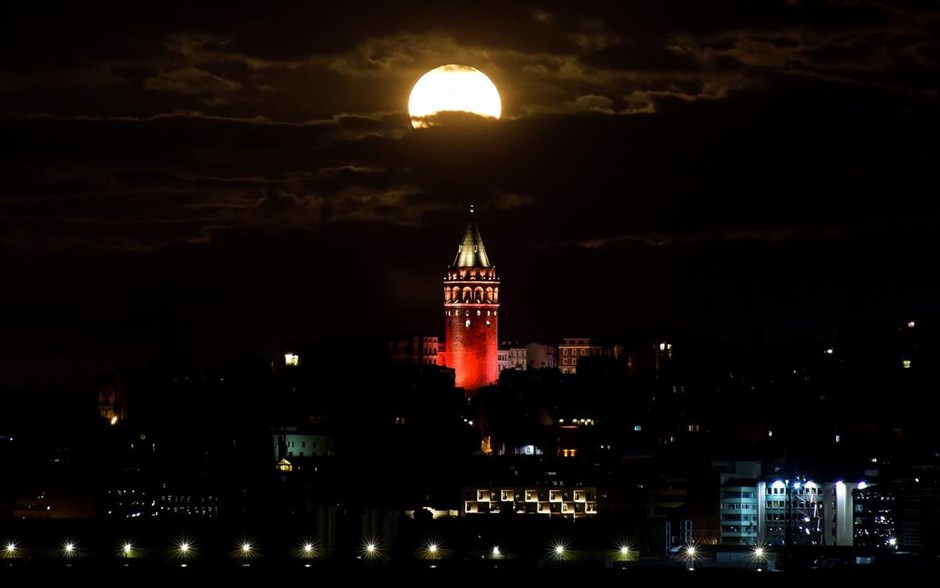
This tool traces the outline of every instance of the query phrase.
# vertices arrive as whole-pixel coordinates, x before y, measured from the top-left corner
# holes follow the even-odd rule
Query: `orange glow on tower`
[[[497,361],[498,337],[499,280],[495,268],[489,261],[471,208],[471,218],[458,249],[457,256],[444,277],[445,348],[444,357],[445,365],[455,370],[455,385],[471,392],[494,382],[498,379],[498,365]]]

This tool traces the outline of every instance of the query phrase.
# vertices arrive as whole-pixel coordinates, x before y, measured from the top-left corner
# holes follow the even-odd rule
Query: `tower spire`
[[[452,265],[453,268],[490,268],[492,265],[487,255],[474,214],[474,207],[471,203],[470,211],[471,215],[468,224],[458,248],[458,252]]]

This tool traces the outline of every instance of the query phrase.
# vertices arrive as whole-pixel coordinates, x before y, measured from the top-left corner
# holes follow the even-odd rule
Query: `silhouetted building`
[[[557,368],[556,348],[551,345],[546,345],[535,342],[526,345],[526,358],[528,369]]]
[[[100,416],[113,425],[115,425],[122,420],[126,419],[127,415],[125,392],[122,379],[120,374],[112,374],[103,378],[98,387],[98,411]]]
[[[507,369],[523,371],[527,369],[527,349],[511,343],[505,343],[499,346],[498,355],[498,371],[501,372]]]
[[[426,336],[414,335],[390,338],[388,342],[388,358],[391,363],[419,365],[438,365],[439,339],[435,336]]]
[[[564,374],[577,374],[577,365],[580,358],[598,356],[607,356],[612,355],[611,349],[604,347],[598,340],[587,338],[564,338],[562,343],[558,347],[558,353],[560,361],[559,367]]]
[[[857,544],[867,547],[910,550],[935,549],[940,545],[940,487],[937,483],[935,472],[925,471],[906,479],[876,484],[869,486],[861,485],[854,491],[855,505],[855,539]]]

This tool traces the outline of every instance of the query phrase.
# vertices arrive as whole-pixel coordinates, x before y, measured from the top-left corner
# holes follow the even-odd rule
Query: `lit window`
[[[468,318],[465,322],[465,327],[469,328],[471,324],[471,323],[469,319]]]
[[[835,443],[840,443],[840,435],[835,435]]]
[[[911,368],[912,362],[910,359],[905,359],[903,360],[902,361],[902,368],[907,369]]]
[[[642,430],[642,426],[640,425],[634,425],[633,430],[636,432],[641,432]]]
[[[285,366],[299,366],[299,355],[292,353],[287,353],[284,357]]]

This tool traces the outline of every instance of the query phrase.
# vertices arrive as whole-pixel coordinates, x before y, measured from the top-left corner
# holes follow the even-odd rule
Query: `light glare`
[[[62,545],[63,553],[66,557],[70,557],[75,555],[76,546],[75,542],[71,541],[67,541]]]

